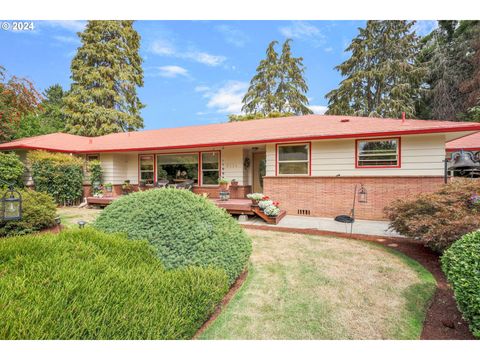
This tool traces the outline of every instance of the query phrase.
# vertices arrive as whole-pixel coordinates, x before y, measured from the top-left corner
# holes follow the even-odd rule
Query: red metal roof
[[[265,143],[273,142],[296,141],[384,136],[430,133],[447,133],[467,131],[480,131],[480,124],[468,122],[455,122],[428,120],[409,120],[343,116],[306,115],[300,116],[195,126],[162,129],[112,134],[91,138],[58,133],[30,138],[21,139],[8,143],[0,144],[0,149],[40,149],[78,153],[95,152],[144,151],[150,150],[171,149]]]
[[[477,132],[477,133],[465,136],[455,140],[446,143],[446,150],[448,151],[469,150],[479,151],[480,149],[480,132]]]

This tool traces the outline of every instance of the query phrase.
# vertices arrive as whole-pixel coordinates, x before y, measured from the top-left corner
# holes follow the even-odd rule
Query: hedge
[[[472,195],[480,193],[480,182],[476,179],[458,179],[442,187],[434,193],[417,195],[409,199],[398,199],[385,209],[386,214],[390,221],[390,228],[405,236],[419,240],[437,252],[442,252],[462,236],[480,227],[480,208],[472,203]]]
[[[23,176],[25,171],[25,167],[18,155],[12,152],[0,152],[0,188],[2,185],[2,181],[4,182],[11,183],[18,186],[23,187]]]
[[[235,220],[224,210],[217,207],[209,200],[186,190],[168,189],[154,189],[124,196],[116,200],[101,213],[93,225],[97,228],[109,232],[119,232],[124,233],[131,239],[141,239],[148,240],[156,249],[165,266],[169,269],[193,265],[202,266],[214,266],[224,269],[228,276],[231,285],[246,266],[252,249],[251,240]]]
[[[79,158],[71,155],[60,153],[53,153],[45,151],[34,151],[27,154],[28,161],[31,167],[33,182],[34,180],[35,189],[52,195],[57,203],[63,205],[72,205],[78,202],[83,192],[83,161]]]
[[[455,296],[458,306],[464,317],[469,323],[471,331],[475,337],[480,338],[480,230],[463,236],[460,240],[456,241],[444,254],[441,259],[442,268],[453,288]]]
[[[0,335],[0,339],[190,339],[211,314],[228,289],[226,274],[220,269],[190,267],[167,272],[146,241],[132,242],[119,235],[109,235],[90,229],[64,231],[57,235],[51,234],[8,238],[0,241]]]
[[[6,236],[21,235],[27,234],[47,228],[51,227],[55,225],[56,209],[56,205],[51,196],[45,193],[37,192],[30,189],[15,189],[19,191],[22,197],[22,220],[8,221],[4,222],[0,221],[0,237]],[[3,188],[2,192],[6,191],[6,188]]]

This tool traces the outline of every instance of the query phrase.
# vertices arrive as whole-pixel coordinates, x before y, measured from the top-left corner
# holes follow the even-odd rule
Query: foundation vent
[[[310,210],[306,209],[297,209],[297,214],[300,215],[310,215]]]

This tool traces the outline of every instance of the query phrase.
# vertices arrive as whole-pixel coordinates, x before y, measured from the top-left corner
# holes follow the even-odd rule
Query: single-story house
[[[182,177],[195,180],[194,192],[207,193],[212,197],[218,197],[217,178],[236,179],[240,186],[232,188],[231,197],[242,198],[250,192],[262,192],[279,201],[288,214],[330,217],[349,212],[352,206],[355,185],[362,185],[366,193],[366,202],[356,202],[356,217],[363,219],[383,219],[383,208],[395,199],[435,190],[444,182],[445,143],[480,131],[480,123],[373,118],[348,116],[305,115],[300,116],[121,133],[95,137],[85,137],[60,133],[21,139],[0,145],[0,150],[14,150],[24,158],[27,151],[37,149],[71,153],[84,157],[86,161],[97,159],[101,161],[104,173],[104,183],[112,182],[116,193],[120,193],[122,184],[126,179],[135,185],[153,186],[159,179],[167,179],[173,182]],[[87,183],[84,188],[89,191]]]

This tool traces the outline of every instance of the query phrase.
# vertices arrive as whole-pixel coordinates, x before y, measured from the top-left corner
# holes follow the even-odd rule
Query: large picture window
[[[189,153],[187,154],[157,154],[157,180],[167,180],[171,183],[181,182],[187,180],[194,180],[197,185],[198,181],[198,153]]]
[[[139,157],[140,167],[139,172],[140,174],[140,182],[150,186],[154,184],[154,155],[143,155]]]
[[[201,152],[202,160],[201,158],[202,169],[201,174],[202,172],[202,185],[217,185],[220,174],[219,167],[219,152],[215,151],[215,152]]]
[[[277,155],[278,163],[278,175],[309,175],[310,158],[309,148],[309,144],[286,144],[284,145],[278,145],[277,149],[278,153]]]
[[[399,167],[400,163],[399,146],[400,148],[399,139],[397,138],[393,138],[389,139],[361,140],[357,140],[357,167]]]

